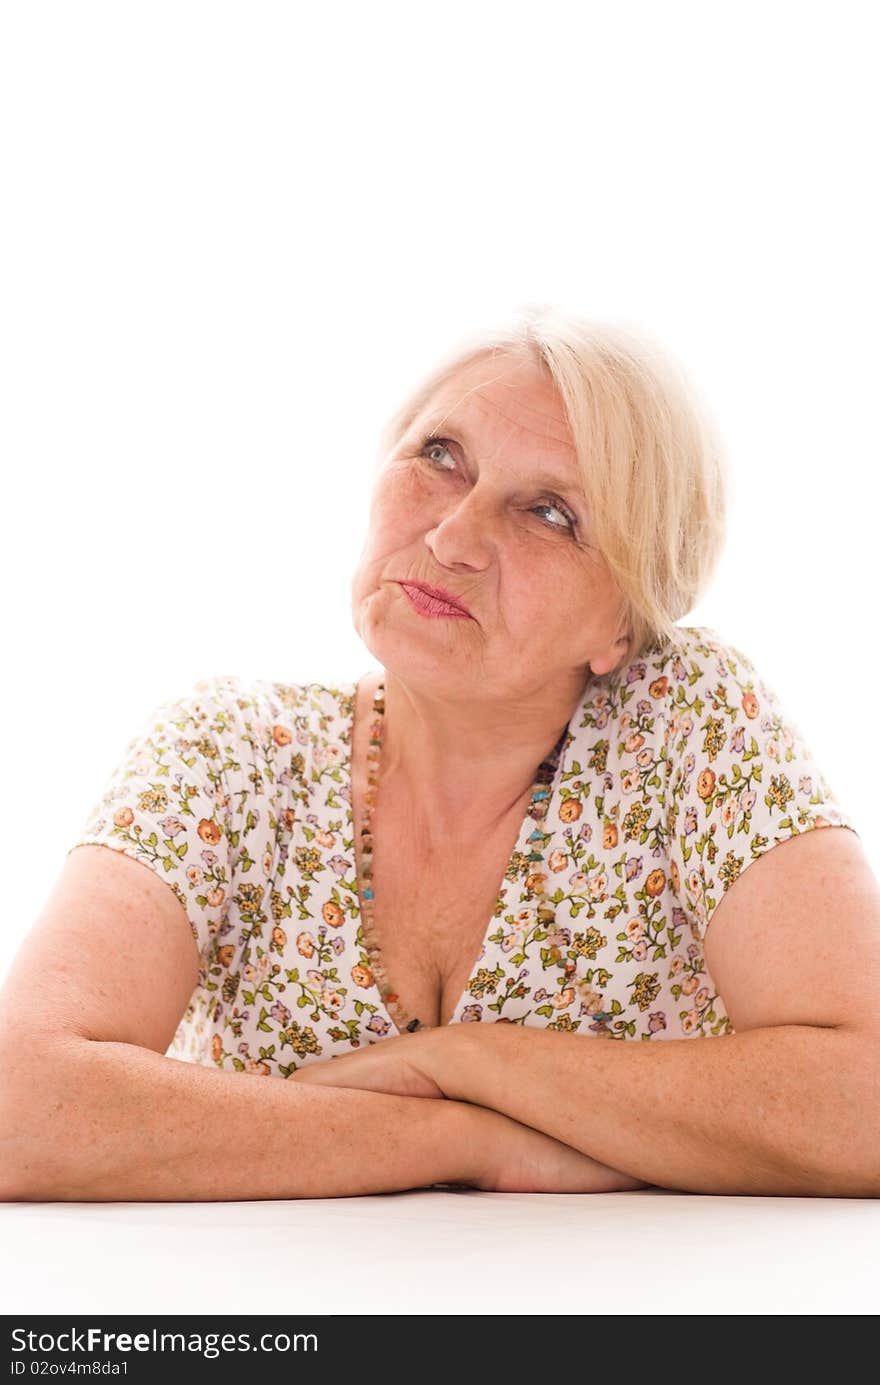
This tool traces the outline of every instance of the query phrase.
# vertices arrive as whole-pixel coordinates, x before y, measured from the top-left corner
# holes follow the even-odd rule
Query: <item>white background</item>
[[[729,450],[734,492],[728,546],[710,594],[679,623],[713,626],[746,652],[782,696],[879,867],[872,761],[878,664],[873,625],[877,450],[876,89],[866,7],[747,4],[421,4],[30,3],[4,7],[0,24],[1,452],[4,462],[2,578],[7,671],[0,688],[3,721],[4,969],[129,737],[154,705],[204,674],[326,680],[354,678],[375,663],[352,628],[348,586],[364,538],[378,428],[417,378],[461,334],[534,300],[642,324],[678,355],[710,400]]]
[[[0,11],[2,452],[4,460],[3,581],[7,672],[1,684],[4,754],[3,837],[7,884],[0,924],[11,947],[27,926],[119,753],[150,708],[203,674],[231,672],[280,680],[353,678],[375,663],[352,628],[348,586],[364,538],[378,427],[453,338],[533,300],[642,324],[677,354],[712,404],[728,448],[733,487],[728,547],[710,593],[681,623],[713,626],[750,655],[796,719],[878,868],[880,853],[870,761],[878,665],[873,623],[877,442],[876,97],[865,7],[760,3],[724,9],[696,4],[415,4],[48,4],[30,2]]]
[[[642,324],[680,357],[712,403],[729,450],[734,489],[728,549],[710,593],[681,623],[718,628],[775,684],[880,868],[872,765],[879,665],[874,627],[877,445],[876,62],[870,7],[857,3],[527,3],[298,4],[20,1],[0,8],[0,436],[4,497],[0,566],[4,617],[1,973],[33,919],[122,747],[153,705],[206,674],[325,680],[354,678],[374,663],[350,625],[349,583],[363,540],[378,429],[400,398],[455,338],[532,300]],[[689,1241],[697,1313],[710,1311],[717,1259],[704,1277],[704,1245],[715,1245],[744,1289],[757,1259],[745,1232],[729,1249],[712,1217]],[[812,1262],[829,1281],[852,1260],[853,1234],[832,1245],[827,1232]],[[60,1285],[76,1283],[76,1254],[52,1236]],[[816,1311],[811,1255],[803,1254],[800,1305]],[[234,1292],[228,1266],[221,1250],[211,1273]],[[607,1282],[623,1285],[644,1257],[636,1240],[629,1269]]]
[[[0,1204],[0,1293],[5,1314],[65,1314],[88,1314],[102,1331],[144,1331],[143,1314],[208,1315],[200,1331],[218,1330],[216,1314],[540,1314],[548,1319],[545,1332],[514,1330],[502,1343],[494,1333],[484,1345],[495,1367],[502,1351],[557,1349],[554,1319],[562,1314],[695,1316],[744,1314],[877,1315],[880,1200],[684,1194],[652,1188],[599,1195],[413,1190],[366,1197],[213,1203]],[[352,1327],[331,1321],[318,1341],[328,1359],[334,1341],[352,1341]],[[285,1356],[283,1371],[256,1379],[298,1379]],[[383,1350],[374,1332],[365,1345],[368,1351]],[[429,1344],[434,1353],[445,1345],[442,1335]],[[105,1314],[130,1315],[114,1325]],[[141,1357],[142,1369],[161,1357]]]
[[[348,587],[364,535],[378,429],[404,393],[458,336],[534,300],[641,324],[677,354],[712,405],[728,447],[734,486],[727,551],[709,594],[681,623],[712,625],[747,653],[780,693],[879,868],[872,765],[878,660],[874,629],[877,443],[876,87],[869,7],[858,4],[557,3],[334,4],[46,3],[6,4],[0,20],[0,352],[5,676],[2,680],[4,892],[0,973],[29,925],[125,743],[155,703],[209,674],[324,680],[353,678],[375,663],[351,627]]]

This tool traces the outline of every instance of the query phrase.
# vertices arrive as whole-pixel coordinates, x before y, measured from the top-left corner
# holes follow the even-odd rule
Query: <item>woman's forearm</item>
[[[464,1103],[308,1086],[182,1062],[127,1043],[66,1039],[54,1046],[17,1041],[13,1052],[7,1045],[0,1071],[0,1200],[142,1201],[243,1200],[338,1197],[389,1192],[441,1183],[473,1183],[484,1172],[485,1136],[495,1115]]]
[[[580,1035],[507,1024],[470,1024],[409,1036],[421,1041],[418,1052],[430,1077],[450,1099],[476,1103],[528,1124],[612,1166],[659,1187],[700,1193],[880,1197],[880,1159],[878,1155],[877,1045],[875,1039],[840,1029],[793,1025],[751,1030],[711,1039],[640,1043],[587,1039]]]

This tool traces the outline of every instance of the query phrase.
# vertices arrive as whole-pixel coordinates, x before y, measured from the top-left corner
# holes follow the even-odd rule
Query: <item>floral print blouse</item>
[[[590,682],[568,725],[540,827],[526,815],[477,959],[450,1023],[505,1021],[614,1039],[680,1039],[734,1032],[703,956],[703,940],[717,905],[745,868],[782,840],[817,827],[855,825],[838,803],[799,730],[747,656],[706,627],[678,627],[675,642],[653,646],[638,661]],[[167,883],[184,907],[200,956],[199,979],[166,1056],[275,1077],[399,1033],[370,969],[356,879],[349,758],[357,684],[285,683],[214,675],[157,708],[128,745],[74,846],[95,842],[139,860]]]

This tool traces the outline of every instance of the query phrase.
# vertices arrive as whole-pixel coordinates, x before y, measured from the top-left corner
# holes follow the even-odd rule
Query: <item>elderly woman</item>
[[[653,1186],[718,1194],[880,1195],[880,1027],[875,1016],[880,892],[857,835],[777,696],[745,655],[707,628],[675,625],[705,590],[723,543],[725,470],[709,416],[673,360],[633,332],[536,308],[506,330],[468,338],[393,416],[383,440],[366,542],[352,586],[354,625],[380,667],[340,686],[210,677],[158,708],[129,745],[10,972],[2,997],[4,1138],[0,1178],[7,1199],[187,1199],[339,1196],[435,1185],[530,1191],[595,1191]]]

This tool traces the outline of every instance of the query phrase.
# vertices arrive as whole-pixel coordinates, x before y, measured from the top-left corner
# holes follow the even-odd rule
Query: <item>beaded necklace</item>
[[[407,1014],[385,971],[375,933],[374,920],[373,855],[372,816],[377,794],[379,761],[384,729],[385,691],[383,678],[378,684],[373,696],[373,712],[367,754],[367,787],[365,791],[361,837],[363,934],[371,972],[378,986],[383,1002],[398,1030],[411,1032],[428,1027],[417,1018]],[[537,772],[527,813],[537,824],[529,839],[530,878],[534,880],[533,894],[539,898],[538,915],[544,923],[553,922],[556,908],[546,899],[546,876],[535,864],[543,861],[542,849],[546,835],[539,825],[546,816],[549,805],[550,789],[568,733],[567,726],[561,734],[549,756],[541,762]]]

